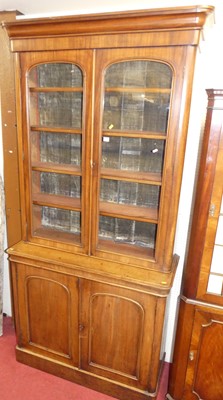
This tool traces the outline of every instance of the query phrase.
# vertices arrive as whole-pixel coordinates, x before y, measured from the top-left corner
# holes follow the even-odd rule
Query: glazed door
[[[223,354],[223,316],[221,315],[221,311],[213,310],[207,308],[204,310],[198,308],[195,312],[195,316],[190,349],[186,377],[184,394],[182,400],[195,400],[199,399],[206,400],[218,400],[222,398],[223,376],[222,364]]]
[[[156,391],[156,386],[160,364],[160,346],[163,322],[163,316],[165,305],[165,299],[158,298],[154,296],[110,285],[83,280],[81,283],[81,289],[82,297],[81,301],[82,309],[80,318],[82,329],[80,336],[81,344],[81,368],[92,373],[141,390],[153,393]]]
[[[110,259],[116,261],[167,270],[171,268],[185,141],[187,115],[184,111],[189,100],[191,77],[185,75],[183,65],[190,63],[195,54],[194,48],[165,48],[106,50],[88,51],[77,51],[33,53],[22,53],[20,62],[21,84],[18,99],[22,101],[22,113],[20,117],[20,159],[23,217],[23,239],[49,246]]]
[[[14,300],[17,304],[16,317],[17,321],[16,325],[18,342],[18,346],[33,354],[37,354],[43,357],[60,362],[64,363],[71,366],[78,367],[79,359],[79,342],[78,337],[79,333],[78,326],[78,309],[79,305],[78,298],[78,279],[72,276],[43,269],[39,266],[36,268],[31,266],[20,264],[15,264],[12,269],[15,294]]]
[[[92,78],[92,51],[83,51],[61,52],[30,53],[21,55],[21,93],[23,111],[20,135],[21,185],[23,192],[23,232],[24,238],[41,244],[75,250],[79,252],[88,252],[89,230],[89,192],[91,148],[90,149]]]
[[[208,104],[206,126],[206,134],[203,147],[204,153],[202,162],[203,172],[203,186],[200,198],[201,198],[202,209],[201,220],[203,223],[201,226],[203,239],[201,251],[200,272],[198,287],[197,297],[204,301],[214,303],[223,306],[223,129],[222,125],[223,117],[223,102],[222,91],[207,90],[209,98]]]
[[[205,192],[203,197],[206,201],[204,216],[206,223],[204,233],[204,246],[202,254],[200,274],[198,286],[198,298],[208,302],[223,305],[223,130],[222,126],[223,104],[222,95],[216,96],[212,113],[210,135],[205,163],[206,163],[206,175],[208,178],[205,182],[207,189],[210,187],[210,191]],[[205,215],[206,210],[208,215]],[[210,106],[208,111],[210,113]]]
[[[129,49],[98,51],[96,55],[95,99],[96,109],[101,111],[95,115],[93,165],[93,199],[92,204],[93,226],[92,250],[95,255],[129,263],[140,263],[140,266],[148,266],[148,259],[151,267],[156,262],[165,266],[170,264],[175,226],[181,169],[182,154],[185,143],[181,139],[182,122],[178,109],[183,109],[187,100],[183,88],[183,70],[181,63],[185,60],[186,50],[178,48],[178,53],[173,49]]]

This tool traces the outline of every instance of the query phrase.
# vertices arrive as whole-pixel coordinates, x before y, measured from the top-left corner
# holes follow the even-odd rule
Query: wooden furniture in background
[[[223,90],[207,90],[208,98],[207,115],[200,161],[196,195],[188,253],[185,268],[184,284],[180,304],[179,317],[173,363],[171,370],[168,399],[181,400],[197,399],[210,400],[218,400],[222,397],[223,377],[222,361],[223,357],[223,240]]]
[[[187,7],[177,9],[155,10],[21,21],[5,24],[16,60],[17,108],[19,147],[19,162],[22,214],[22,240],[8,250],[13,278],[13,294],[16,306],[17,360],[122,399],[130,398],[137,400],[156,398],[163,355],[161,349],[164,316],[167,297],[171,288],[178,260],[173,250],[186,139],[195,58],[203,27],[213,12],[213,7]]]
[[[11,246],[21,240],[21,215],[20,196],[19,185],[18,162],[17,128],[16,113],[15,85],[14,72],[14,64],[13,55],[10,51],[9,44],[9,39],[5,30],[1,26],[0,33],[0,40],[1,44],[0,55],[0,85],[1,107],[2,131],[4,165],[4,182],[6,206],[7,230],[7,237],[8,245]],[[15,11],[0,12],[0,19],[3,24],[7,22],[14,21],[19,13]]]
[[[3,176],[1,178],[1,232],[0,289],[0,336],[2,332],[3,298],[3,281],[4,259],[4,250],[6,246],[5,235],[5,218],[7,221],[7,242],[10,247],[21,239],[21,212],[19,186],[18,161],[17,131],[16,124],[16,108],[13,55],[10,51],[9,44],[9,39],[7,34],[1,26],[0,31],[0,93],[1,115],[1,129],[4,164]],[[2,11],[0,14],[0,21],[3,22],[15,21],[17,13],[16,11]]]

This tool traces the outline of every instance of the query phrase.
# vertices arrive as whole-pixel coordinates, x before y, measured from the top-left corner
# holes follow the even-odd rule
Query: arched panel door
[[[27,172],[22,183],[26,205],[24,214],[27,221],[27,229],[25,233],[31,241],[86,253],[88,249],[89,227],[89,212],[86,204],[89,197],[89,161],[91,152],[89,148],[90,140],[89,136],[90,130],[89,122],[91,118],[91,80],[92,76],[91,63],[91,53],[75,52],[68,52],[64,54],[56,52],[52,54],[26,54],[21,64],[22,68],[22,83],[25,87],[26,95],[22,101],[26,114],[26,118],[23,130],[23,152],[26,156],[23,165]]]
[[[17,264],[15,268],[19,270],[17,286],[18,310],[19,326],[17,323],[18,335],[18,346],[22,347],[33,354],[39,354],[44,357],[67,364],[71,366],[78,366],[79,359],[78,336],[78,278],[53,271],[41,270],[28,265]]]
[[[180,48],[181,58],[177,57],[173,48],[166,51],[159,49],[123,49],[97,52],[95,86],[96,108],[100,110],[94,126],[94,154],[93,210],[93,229],[92,248],[93,254],[103,257],[147,267],[170,268],[173,250],[173,241],[176,225],[176,213],[179,199],[181,159],[185,144],[181,137],[183,121],[179,112],[179,103],[184,107],[188,101],[183,83],[183,73],[179,65],[186,56],[185,49]],[[178,73],[176,80],[176,69]]]
[[[84,280],[81,282],[82,302],[82,310],[80,318],[82,330],[80,334],[82,354],[81,361],[81,368],[94,374],[116,381],[123,385],[128,385],[152,393],[156,391],[156,385],[160,364],[159,358],[160,354],[160,349],[157,344],[161,338],[162,332],[162,321],[165,305],[165,299],[134,291],[111,285]]]

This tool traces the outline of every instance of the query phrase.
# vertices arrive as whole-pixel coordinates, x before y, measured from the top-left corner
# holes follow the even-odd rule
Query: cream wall
[[[184,262],[186,242],[189,223],[195,173],[199,143],[205,118],[206,98],[205,88],[223,88],[223,58],[221,52],[221,39],[223,36],[223,4],[222,0],[213,0],[208,4],[216,6],[216,22],[213,28],[209,31],[198,55],[196,65],[188,137],[180,201],[175,246],[175,251],[180,257],[180,262],[171,294],[168,302],[167,315],[165,327],[167,333],[165,341],[163,345],[166,352],[166,361],[171,360],[174,337],[177,305],[177,301],[180,291],[182,272]],[[65,5],[61,4],[61,0],[55,0],[51,1],[39,0],[31,5],[29,0],[1,0],[1,10],[12,9],[16,9],[24,13],[26,18],[34,17],[60,15],[123,10],[166,7],[171,7],[196,4],[196,1],[189,0],[184,2],[175,0],[168,1],[150,0],[138,0],[136,5],[136,0],[122,0],[121,5],[119,0],[100,0],[93,3],[91,0],[82,0],[81,2],[73,0],[66,0]],[[3,309],[7,314],[11,314],[9,283],[7,262],[5,262],[4,304]],[[3,167],[1,162],[0,169],[1,173]]]

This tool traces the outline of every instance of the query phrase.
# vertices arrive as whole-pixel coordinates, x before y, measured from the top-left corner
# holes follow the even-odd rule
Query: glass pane
[[[215,244],[222,245],[223,245],[223,216],[219,216],[218,223],[217,231],[215,240]]]
[[[70,175],[53,173],[43,172],[32,172],[33,193],[45,193],[64,196],[72,197],[76,198],[80,198],[81,192],[81,178],[78,176],[74,176]]]
[[[134,61],[129,61],[117,63],[114,64],[107,69],[105,79],[105,88],[112,87],[141,87],[145,88],[149,87],[154,88],[171,88],[172,80],[172,71],[170,67],[166,64],[159,62],[153,61],[139,60]]]
[[[43,64],[40,64],[32,69],[29,74],[29,87],[83,87],[83,79],[82,72],[79,67],[73,64],[69,63],[47,63]]]
[[[105,137],[102,144],[102,167],[107,168],[136,171],[147,172],[161,173],[163,164],[164,152],[164,140],[158,140],[134,138],[112,137]]]
[[[139,206],[144,207],[149,207],[158,208],[159,199],[160,193],[160,186],[142,184],[123,181],[109,180],[105,179],[101,179],[101,183],[100,200],[110,202],[121,204],[126,204]]]
[[[44,228],[55,230],[67,233],[80,234],[80,212],[43,206],[33,206],[33,216],[34,232],[39,229]]]
[[[139,61],[129,61],[114,64],[107,69],[105,77],[105,92],[103,122],[103,129],[150,131],[166,133],[167,129],[170,100],[170,96],[172,81],[172,70],[168,65],[158,62],[141,60]]]
[[[223,246],[221,246],[215,245],[214,248],[212,260],[211,267],[211,272],[214,273],[222,274],[223,276]]]
[[[33,131],[31,135],[31,150],[32,162],[46,162],[60,164],[71,164],[76,166],[80,166],[81,162],[81,136],[76,134],[53,133],[41,132],[35,132]]]
[[[222,276],[214,275],[211,274],[209,277],[208,285],[207,289],[207,293],[212,293],[218,295],[222,295],[223,283],[223,278]]]
[[[64,127],[81,128],[82,122],[82,92],[56,92],[30,92],[30,124],[34,126],[60,127]]]
[[[169,109],[170,95],[166,94],[148,93],[141,91],[136,93],[132,92],[123,93],[111,92],[105,94],[105,98],[103,122],[103,129],[106,130],[110,129],[123,130],[152,131],[165,133],[167,130],[167,125]]]
[[[101,216],[99,223],[99,239],[108,239],[118,243],[125,243],[142,247],[155,248],[156,226],[155,224],[146,223],[130,220]]]
[[[223,196],[222,198],[221,205],[220,214],[223,214]]]

